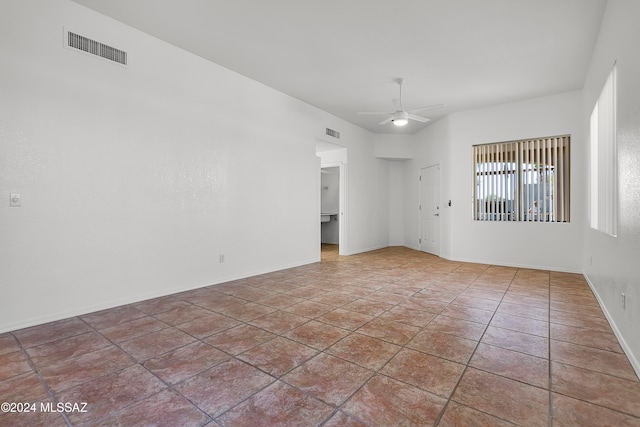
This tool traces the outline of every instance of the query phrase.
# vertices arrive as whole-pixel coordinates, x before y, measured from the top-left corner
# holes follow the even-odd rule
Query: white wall
[[[584,120],[585,134],[588,129],[588,119],[613,64],[617,60],[617,122],[619,207],[618,222],[618,237],[613,237],[591,229],[588,221],[584,221],[585,245],[584,271],[635,368],[640,374],[640,250],[640,83],[640,59],[637,42],[640,38],[640,28],[637,24],[637,18],[640,14],[640,3],[632,0],[609,1],[601,26],[601,30],[584,87]],[[626,293],[626,310],[622,309],[619,293]],[[588,171],[583,171],[584,180],[588,179]]]
[[[459,260],[555,270],[580,272],[582,265],[582,225],[585,217],[586,205],[584,197],[585,182],[583,178],[584,164],[584,154],[588,148],[583,131],[581,111],[581,91],[559,94],[459,113],[451,115],[451,155],[450,185],[453,204],[451,216],[451,248],[452,258]],[[472,186],[471,145],[558,135],[571,134],[571,223],[534,223],[524,222],[504,223],[473,221],[471,203],[473,192]]]
[[[418,145],[416,159],[409,163],[406,178],[411,200],[406,204],[409,214],[406,242],[417,242],[418,230],[418,192],[417,175],[420,168],[436,164],[441,165],[441,256],[455,260],[579,272],[582,266],[582,227],[585,210],[583,168],[586,143],[584,138],[581,113],[581,92],[577,91],[451,114],[414,136]],[[473,221],[471,208],[472,188],[471,145],[563,134],[572,134],[571,223],[498,223]],[[448,200],[452,200],[452,206],[448,208]]]
[[[412,135],[402,134],[375,134],[373,139],[374,149],[374,155],[379,158],[394,160],[403,160],[415,158],[415,148]],[[394,127],[389,124],[388,126]]]
[[[640,86],[633,80],[640,75],[640,64],[634,44],[640,37],[632,17],[640,15],[639,4],[629,1],[610,2],[584,91],[561,94],[450,115],[412,137],[375,135],[276,91],[65,0],[35,1],[5,0],[0,3],[0,227],[0,332],[173,292],[319,260],[320,162],[315,154],[316,135],[327,127],[341,131],[341,143],[346,149],[348,210],[347,254],[399,244],[418,249],[418,170],[428,165],[441,164],[442,256],[451,259],[585,272],[636,364],[640,348],[640,262],[640,180],[637,167],[640,162]],[[472,144],[572,133],[572,222],[568,224],[490,224],[471,221],[470,148]],[[587,118],[608,71],[617,57],[619,74],[620,217],[618,238],[610,238],[587,228]],[[62,47],[62,26],[128,51],[131,60],[126,68]],[[10,192],[22,193],[22,208],[10,208],[7,200]],[[626,312],[617,303],[620,291],[627,293]],[[218,263],[218,255],[225,254],[225,263]]]
[[[349,180],[354,228],[349,246],[355,253],[388,243],[388,211],[387,168],[374,158],[369,133],[306,104],[66,0],[34,1],[7,0],[0,2],[0,154],[0,218],[0,332],[169,293],[319,260],[320,161],[315,154],[316,135],[326,127],[340,129],[353,159]],[[127,68],[63,47],[63,27],[129,52]],[[10,192],[22,193],[22,208],[9,208],[8,199]],[[225,263],[219,263],[219,254],[225,254]]]
[[[405,165],[406,161],[402,160],[388,160],[389,168],[389,246],[404,246],[404,236],[405,220],[404,216],[406,192],[404,186]]]
[[[353,132],[341,133],[341,138],[348,140],[347,153],[348,162],[347,169],[347,247],[346,254],[354,254],[381,248],[389,246],[389,165],[386,160],[375,158],[374,149],[374,135],[360,128],[353,127]]]
[[[339,144],[345,149],[318,152],[323,166],[330,166],[340,162],[346,165],[346,172],[342,178],[346,181],[346,204],[344,225],[342,232],[346,234],[346,244],[340,250],[341,254],[348,255],[364,252],[389,246],[389,165],[387,160],[375,158],[375,143],[380,137],[361,128],[342,122],[327,125],[341,133]]]
[[[404,185],[406,190],[404,215],[405,225],[404,241],[406,246],[418,250],[419,246],[419,211],[418,207],[420,202],[419,187],[419,177],[420,169],[438,164],[441,172],[440,211],[441,234],[440,257],[449,258],[453,256],[451,250],[451,211],[446,202],[451,198],[450,181],[449,175],[451,170],[450,159],[450,128],[451,118],[447,116],[434,123],[414,136],[414,146],[415,158],[406,162]]]
[[[398,246],[405,245],[405,212],[406,196],[405,179],[406,161],[415,157],[415,150],[416,146],[412,135],[400,134],[375,134],[373,139],[374,147],[374,155],[378,158],[383,159],[387,162],[389,170],[388,182],[389,188],[389,240],[388,244],[391,246]]]
[[[335,149],[327,150],[315,153],[321,160],[321,167],[330,167],[341,164],[347,164],[347,151],[346,147],[342,147],[334,144]]]

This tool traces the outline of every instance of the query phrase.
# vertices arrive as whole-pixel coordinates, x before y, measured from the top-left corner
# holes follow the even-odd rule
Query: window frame
[[[612,69],[608,75],[600,94],[593,108],[590,119],[590,225],[592,229],[608,234],[613,237],[617,236],[618,220],[618,187],[617,164],[617,65],[615,62]]]
[[[472,217],[474,221],[527,222],[570,223],[570,156],[571,134],[555,136],[473,145],[472,164],[473,185],[472,206]]]

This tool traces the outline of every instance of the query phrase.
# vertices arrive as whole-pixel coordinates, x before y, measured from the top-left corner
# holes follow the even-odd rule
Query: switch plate
[[[21,194],[17,193],[10,193],[10,207],[20,207],[21,205]]]

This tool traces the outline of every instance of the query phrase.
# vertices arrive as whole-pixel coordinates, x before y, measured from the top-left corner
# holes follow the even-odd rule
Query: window
[[[473,219],[481,221],[524,221],[547,222],[570,222],[570,180],[570,135],[552,137],[479,145],[473,146]]]
[[[591,115],[591,156],[590,211],[591,227],[614,236],[617,235],[617,154],[616,131],[616,65],[609,75]]]

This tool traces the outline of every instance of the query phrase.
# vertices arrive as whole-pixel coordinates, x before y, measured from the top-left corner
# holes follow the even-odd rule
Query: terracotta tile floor
[[[481,426],[640,426],[640,383],[582,275],[452,262],[404,248],[395,247],[341,258],[332,246],[323,248],[323,262],[146,301],[0,335],[0,401],[36,403],[37,413],[0,413],[0,426],[137,425],[206,426]],[[87,402],[86,412],[41,412],[40,404]]]

